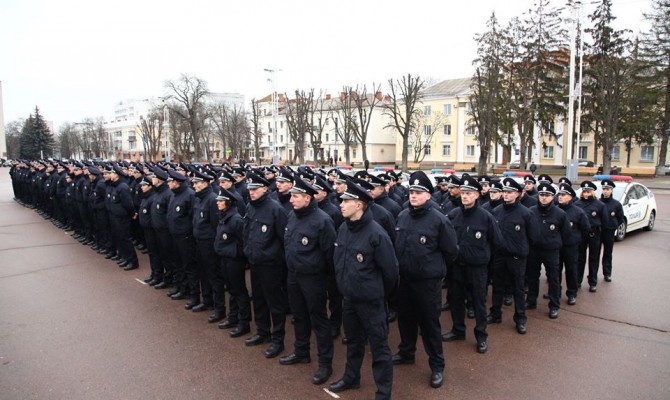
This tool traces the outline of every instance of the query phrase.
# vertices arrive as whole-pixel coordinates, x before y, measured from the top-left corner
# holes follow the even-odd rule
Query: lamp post
[[[169,128],[169,113],[168,106],[164,105],[163,111],[163,115],[165,127],[166,141],[166,148],[165,161],[169,163],[171,159],[170,154],[170,149]]]
[[[278,108],[278,97],[276,89],[276,73],[282,70],[268,69],[267,68],[263,71],[268,72],[272,75],[268,80],[272,82],[272,106],[273,128],[273,154],[272,163],[276,165],[279,161],[279,158],[277,142],[278,136],[277,130]]]

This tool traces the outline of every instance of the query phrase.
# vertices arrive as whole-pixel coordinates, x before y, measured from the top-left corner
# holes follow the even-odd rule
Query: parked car
[[[578,164],[579,167],[594,167],[595,165],[593,161],[591,161],[584,159],[579,159]]]
[[[670,164],[666,165],[665,166],[665,175],[670,175]]]
[[[653,230],[657,213],[657,204],[653,192],[644,185],[638,182],[633,182],[632,177],[626,176],[608,177],[614,181],[616,186],[613,190],[612,196],[622,204],[624,213],[624,221],[618,228],[616,232],[616,241],[622,241],[628,233],[640,229],[647,231]],[[599,198],[602,192],[601,182],[596,175],[593,182],[597,185],[597,197]],[[576,191],[578,196],[581,194],[581,188]],[[599,177],[603,179],[604,175]]]
[[[521,161],[517,160],[509,163],[508,168],[509,169],[520,169],[520,162]]]

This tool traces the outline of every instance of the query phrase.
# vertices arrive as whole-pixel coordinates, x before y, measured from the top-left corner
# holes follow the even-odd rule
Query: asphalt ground
[[[2,169],[0,175],[0,399],[331,399],[324,386],[311,385],[311,376],[317,367],[314,341],[311,364],[280,366],[277,359],[268,360],[263,357],[264,346],[244,347],[243,338],[231,339],[226,332],[206,322],[207,313],[184,311],[184,301],[171,301],[164,293],[140,282],[148,273],[148,258],[140,253],[140,269],[125,272],[28,209],[13,201],[9,176]],[[419,342],[416,365],[395,366],[393,394],[395,399],[664,399],[670,398],[670,249],[670,190],[655,190],[659,211],[654,232],[634,232],[615,245],[613,283],[599,282],[597,294],[588,293],[586,283],[579,293],[577,306],[566,306],[564,301],[558,320],[549,320],[544,302],[529,312],[528,333],[523,336],[516,333],[510,307],[504,307],[502,324],[489,325],[489,352],[483,355],[475,353],[474,320],[468,320],[467,341],[444,343],[447,365],[443,388],[430,389],[428,360]],[[371,373],[371,358],[367,355],[363,366],[361,388],[339,394],[342,399],[372,399],[375,389]],[[346,348],[336,340],[333,381],[343,374]],[[395,353],[399,340],[396,322],[390,325],[390,347]],[[291,324],[287,323],[286,352],[290,353],[293,337]],[[442,313],[443,332],[451,327],[450,313]]]

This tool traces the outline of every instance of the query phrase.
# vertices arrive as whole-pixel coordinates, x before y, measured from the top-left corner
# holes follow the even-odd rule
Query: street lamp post
[[[269,78],[272,84],[272,106],[273,128],[273,153],[272,164],[276,164],[279,162],[278,145],[277,143],[278,135],[277,131],[278,129],[277,121],[278,117],[278,95],[276,89],[276,73],[282,70],[268,69],[263,70],[271,74],[271,78]]]
[[[164,105],[163,111],[163,115],[165,127],[166,141],[166,148],[165,161],[169,163],[171,159],[170,154],[170,149],[169,128],[169,111],[167,105]]]

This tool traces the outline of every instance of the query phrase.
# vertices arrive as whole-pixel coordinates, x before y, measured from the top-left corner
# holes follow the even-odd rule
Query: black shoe
[[[70,236],[76,239],[78,239],[82,237],[81,234],[77,233],[75,233]]]
[[[351,389],[356,389],[360,388],[360,384],[359,383],[355,384],[347,383],[343,378],[329,385],[329,390],[334,393],[337,393],[345,391]]]
[[[431,374],[430,381],[430,386],[433,388],[438,388],[442,386],[443,382],[443,373],[441,372],[434,372]]]
[[[169,297],[180,292],[183,292],[177,287],[167,290],[166,295]]]
[[[139,267],[137,263],[128,263],[123,269],[124,271],[128,271],[136,269]]]
[[[121,268],[123,268],[129,265],[131,263],[127,260],[119,260],[118,262],[117,260],[117,265]]]
[[[604,279],[607,282],[611,282],[612,280],[611,276],[610,275],[606,275],[605,274]]]
[[[549,299],[550,297],[548,293],[544,293],[546,294],[543,294],[543,299]]]
[[[467,309],[467,313],[466,314],[467,318],[472,319],[476,318],[475,317],[475,314],[474,309]]]
[[[228,329],[236,327],[238,325],[237,322],[231,321],[229,318],[225,320],[222,323],[218,324],[218,328],[221,329]]]
[[[171,299],[174,300],[179,300],[188,299],[189,297],[189,295],[187,293],[183,292],[177,292],[170,296]]]
[[[322,384],[328,380],[332,374],[332,368],[330,367],[326,367],[320,366],[317,370],[313,376],[312,382],[313,384],[318,385]]]
[[[397,317],[397,312],[392,310],[389,310],[387,317],[388,324],[389,323],[396,321]]]
[[[144,279],[143,278],[143,282],[148,283],[154,280],[155,279],[151,276],[148,277]]]
[[[496,317],[492,316],[494,315],[489,314],[487,317],[487,323],[495,323],[497,324],[502,323],[502,319],[500,316]]]
[[[91,249],[94,251],[96,251],[100,250],[100,246],[96,244],[95,243],[92,247],[91,245]]]
[[[121,260],[121,258],[117,255],[112,255],[114,256],[110,257],[110,261],[111,260],[116,262]]]
[[[524,324],[517,324],[516,327],[518,333],[524,335],[522,334],[526,334],[527,330],[525,322]]]
[[[537,304],[526,301],[526,309],[528,310],[533,309],[537,309]]]
[[[400,353],[397,353],[392,356],[392,361],[394,365],[406,365],[415,364],[415,358],[410,358],[402,356]]]
[[[269,359],[277,357],[284,349],[284,344],[280,344],[272,343],[264,353],[265,357]]]
[[[511,306],[513,303],[513,297],[511,296],[504,296],[503,303],[506,306]]]
[[[155,279],[153,280],[149,282],[148,281],[148,285],[153,287],[154,286],[158,284],[162,283],[162,280],[158,279]]]
[[[167,288],[170,286],[164,281],[159,283],[154,286],[153,287],[158,290]]]
[[[553,319],[557,319],[558,318],[559,310],[556,308],[551,308],[549,312],[549,318]]]
[[[270,336],[264,336],[257,334],[245,339],[245,345],[248,346],[253,346],[258,345],[264,343],[270,342],[271,340]]]
[[[590,285],[589,288],[589,292],[594,293],[597,291],[596,285]]]
[[[441,309],[441,311],[445,311],[450,310],[450,303],[446,302],[447,303],[442,304]]]
[[[224,319],[225,317],[225,313],[219,311],[215,311],[215,312],[209,315],[208,318],[208,323],[215,323],[220,321]]]
[[[487,352],[488,348],[487,341],[477,342],[477,347],[476,349],[477,353],[483,354]]]
[[[199,305],[200,303],[198,299],[192,299],[184,306],[186,310],[190,310]]]
[[[282,366],[283,365],[306,364],[311,362],[311,358],[308,356],[302,357],[298,356],[294,353],[292,353],[288,355],[283,357],[280,357],[279,362]]]
[[[450,331],[442,335],[442,341],[447,342],[455,341],[458,340],[465,340],[465,334],[457,334],[452,331]]]
[[[111,259],[115,256],[110,252],[108,252],[107,254],[106,252],[105,259],[111,260],[109,259]]]
[[[236,338],[247,334],[250,333],[250,327],[246,326],[242,326],[238,325],[237,327],[232,330],[229,334],[231,338]]]
[[[576,297],[574,296],[569,296],[568,299],[567,304],[570,305],[575,305],[576,303]]]
[[[205,303],[201,303],[197,305],[193,307],[192,307],[191,311],[194,312],[201,312],[205,311],[210,310],[213,308],[211,305],[203,304]]]

